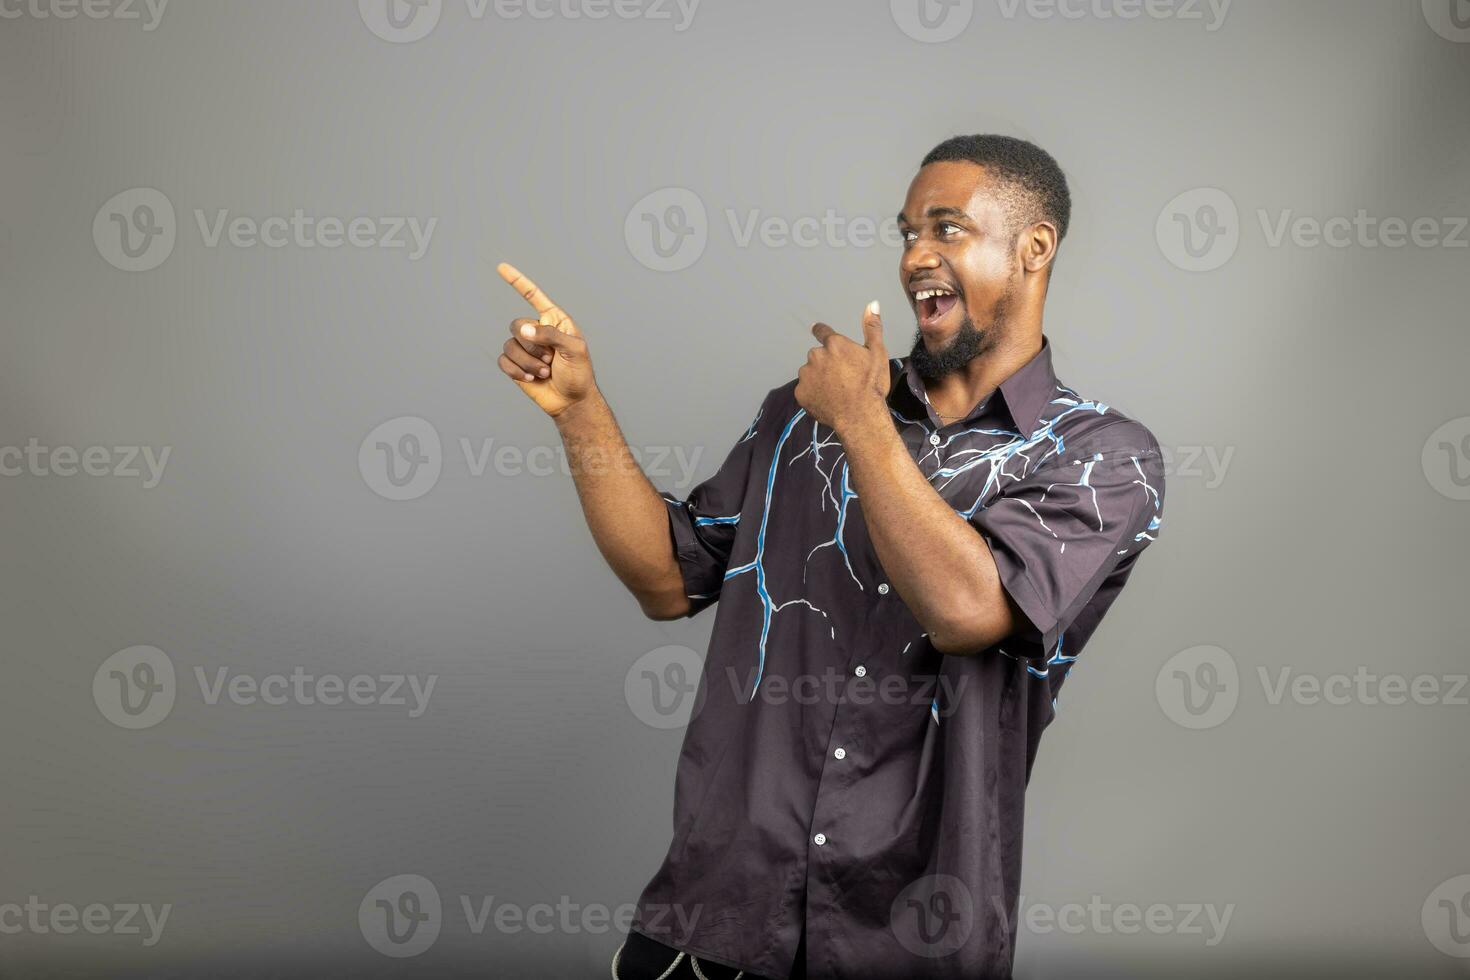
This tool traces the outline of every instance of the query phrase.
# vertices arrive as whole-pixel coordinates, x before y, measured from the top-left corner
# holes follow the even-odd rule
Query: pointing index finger
[[[516,289],[539,314],[554,313],[561,313],[558,307],[540,289],[537,285],[512,265],[502,262],[497,267],[497,272],[512,288]]]
[[[502,262],[497,267],[498,274],[510,285],[519,292],[538,313],[541,322],[555,327],[565,333],[581,335],[571,317],[558,306],[532,281],[512,265]]]

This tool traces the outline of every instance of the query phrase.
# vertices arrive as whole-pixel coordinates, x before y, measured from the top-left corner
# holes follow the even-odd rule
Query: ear
[[[1055,256],[1058,244],[1057,228],[1051,222],[1043,221],[1031,225],[1022,231],[1019,241],[1023,266],[1028,273],[1039,273],[1046,269],[1052,262]]]

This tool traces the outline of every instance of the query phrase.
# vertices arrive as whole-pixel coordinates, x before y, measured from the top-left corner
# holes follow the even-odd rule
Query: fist
[[[794,392],[797,402],[812,416],[838,433],[854,422],[872,418],[878,413],[887,416],[886,400],[890,384],[888,357],[882,338],[882,325],[877,302],[873,301],[866,309],[863,318],[864,343],[860,344],[842,335],[824,323],[815,324],[811,330],[820,343],[809,351],[806,362],[798,372],[798,383]]]

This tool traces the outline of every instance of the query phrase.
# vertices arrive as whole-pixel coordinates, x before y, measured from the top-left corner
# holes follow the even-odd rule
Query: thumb
[[[578,354],[585,342],[578,336],[568,333],[549,323],[548,317],[543,316],[540,323],[523,323],[519,329],[520,336],[524,339],[540,344],[553,350],[558,357],[571,357]]]
[[[866,307],[863,318],[863,329],[865,345],[870,351],[886,359],[886,349],[883,339],[883,330],[878,301],[874,300]]]

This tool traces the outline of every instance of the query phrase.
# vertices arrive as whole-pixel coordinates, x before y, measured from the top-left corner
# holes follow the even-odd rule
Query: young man
[[[514,321],[500,366],[555,421],[565,443],[588,524],[603,555],[651,618],[690,616],[719,600],[713,635],[677,771],[673,845],[645,891],[612,973],[623,980],[662,977],[990,977],[1010,974],[1016,930],[1024,793],[1040,738],[1066,674],[1159,528],[1164,485],[1159,445],[1145,426],[1057,381],[1042,306],[1071,207],[1065,176],[1047,152],[1003,135],[948,139],[925,157],[899,215],[904,244],[898,272],[919,324],[910,356],[889,359],[875,302],[864,313],[862,344],[816,323],[817,341],[794,380],[771,391],[717,473],[682,501],[657,491],[639,470],[594,379],[586,341],[572,320],[513,267],[499,269],[541,315]]]

